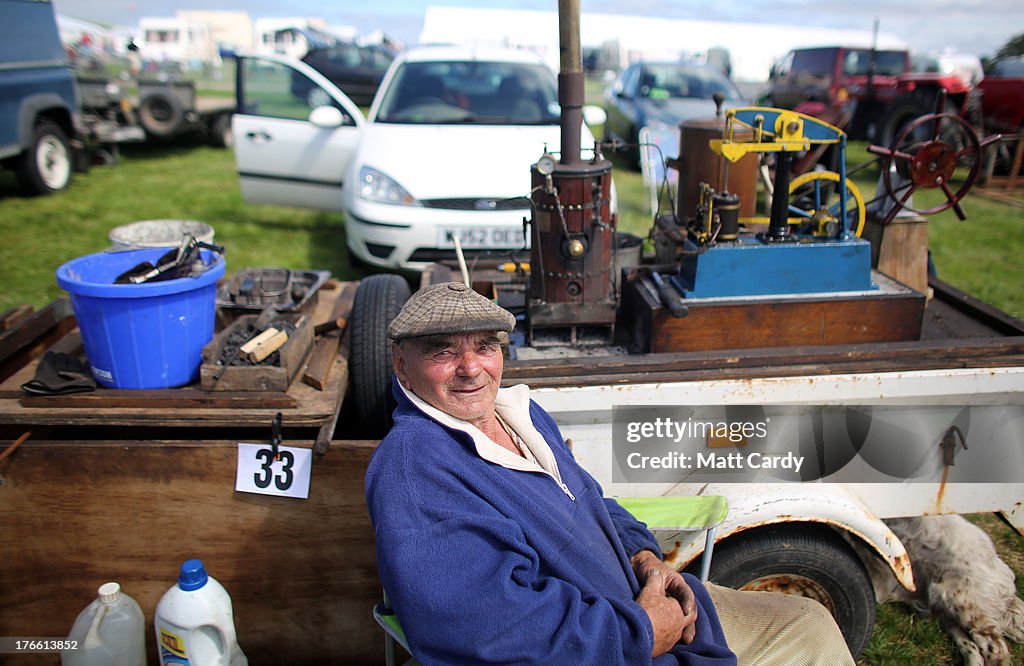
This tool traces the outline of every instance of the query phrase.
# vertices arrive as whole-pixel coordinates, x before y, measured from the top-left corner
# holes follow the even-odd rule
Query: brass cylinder
[[[740,197],[739,217],[752,217],[756,213],[759,154],[748,154],[736,163],[728,164],[728,181],[723,188],[722,178],[726,160],[712,151],[709,145],[710,139],[721,139],[725,119],[714,117],[685,121],[680,125],[679,172],[677,207],[677,216],[684,221],[693,218],[700,199],[700,183],[707,183],[719,192],[727,191]],[[736,131],[734,137],[741,140],[752,139],[752,133]]]

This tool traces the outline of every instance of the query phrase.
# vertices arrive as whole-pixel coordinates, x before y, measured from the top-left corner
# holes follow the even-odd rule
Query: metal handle
[[[657,272],[653,271],[650,274],[657,288],[661,300],[675,318],[682,318],[688,316],[688,309],[679,293],[670,285],[665,282]]]

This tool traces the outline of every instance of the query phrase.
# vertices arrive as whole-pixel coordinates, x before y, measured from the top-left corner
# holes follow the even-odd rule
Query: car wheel
[[[314,87],[307,93],[306,100],[308,105],[311,109],[317,107],[330,105],[332,103],[332,99],[326,91],[319,87]]]
[[[376,274],[362,279],[355,294],[350,321],[350,368],[352,380],[352,399],[362,435],[371,438],[383,438],[391,424],[391,416],[395,403],[390,391],[392,371],[390,341],[386,332],[388,324],[398,313],[411,294],[408,283],[401,276],[393,274]]]
[[[55,123],[45,120],[38,123],[34,130],[31,144],[18,165],[16,174],[21,189],[27,193],[35,195],[46,195],[66,189],[70,182],[72,171],[72,159],[67,136],[61,127]]]
[[[178,128],[184,117],[184,110],[179,100],[172,93],[156,91],[149,94],[141,100],[138,111],[139,120],[146,133],[154,137],[163,138],[171,137],[177,132]]]
[[[863,564],[850,545],[827,526],[808,524],[783,524],[741,532],[718,545],[714,550],[710,575],[711,582],[736,589],[755,591],[772,591],[809,597],[821,602],[835,618],[853,655],[860,655],[874,628],[876,603],[870,578]]]

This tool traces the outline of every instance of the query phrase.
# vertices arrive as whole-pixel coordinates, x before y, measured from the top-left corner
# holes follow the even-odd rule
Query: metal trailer
[[[168,81],[139,79],[138,84],[138,103],[137,112],[140,123],[150,139],[165,140],[191,133],[201,133],[210,145],[217,147],[229,147],[231,142],[231,118],[235,106],[233,98],[218,98],[198,97],[192,81]]]

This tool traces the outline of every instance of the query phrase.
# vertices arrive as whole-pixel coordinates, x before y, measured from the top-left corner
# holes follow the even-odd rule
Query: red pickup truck
[[[977,86],[982,93],[981,101],[987,132],[1019,133],[1024,125],[1024,57],[1018,56],[997,61],[992,69]]]

